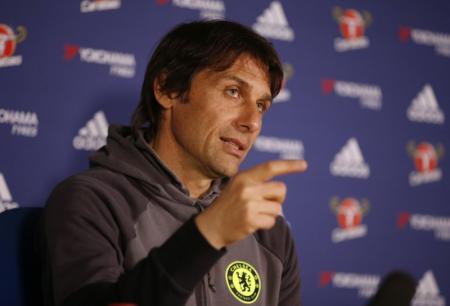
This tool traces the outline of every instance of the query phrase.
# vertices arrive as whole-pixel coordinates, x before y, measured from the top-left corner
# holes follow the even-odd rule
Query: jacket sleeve
[[[277,218],[275,226],[269,230],[263,230],[257,231],[255,236],[258,242],[261,244],[276,256],[280,261],[282,265],[281,280],[280,289],[278,297],[278,306],[301,306],[300,291],[300,281],[298,261],[294,243],[289,227],[284,218],[280,216]]]
[[[300,306],[302,305],[300,297],[300,281],[298,260],[293,239],[291,234],[290,229],[287,225],[284,219],[283,220],[284,225],[282,237],[284,237],[284,256],[282,278],[281,286],[280,291],[279,306]]]
[[[225,249],[218,251],[211,246],[197,229],[193,217],[183,225],[161,246],[150,251],[147,257],[142,260],[132,269],[127,271],[123,270],[124,248],[116,221],[104,204],[104,200],[85,184],[72,183],[59,185],[49,198],[45,213],[46,256],[45,260],[53,294],[52,300],[48,305],[63,306],[100,306],[115,302],[135,303],[140,306],[151,305],[171,306],[184,305],[199,281],[223,254]],[[179,260],[181,253],[183,260]]]

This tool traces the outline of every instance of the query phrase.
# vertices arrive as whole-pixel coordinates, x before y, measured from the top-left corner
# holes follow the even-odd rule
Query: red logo
[[[157,0],[157,4],[160,5],[165,5],[171,0]]]
[[[16,45],[21,42],[26,38],[27,32],[25,27],[21,26],[17,27],[17,36],[9,26],[4,24],[0,24],[0,59],[7,57],[11,57],[14,53],[16,48]]]
[[[367,200],[362,200],[362,204],[357,200],[353,198],[346,198],[340,202],[337,197],[332,198],[330,206],[332,210],[337,216],[337,221],[341,229],[348,229],[360,226],[363,216],[367,214],[369,208],[369,204]]]
[[[78,54],[80,47],[81,46],[77,45],[64,44],[64,60],[68,61],[73,60],[74,57]]]
[[[319,282],[321,287],[324,287],[330,284],[335,273],[336,272],[330,271],[323,271],[322,273],[321,271]]]
[[[333,15],[335,19],[338,23],[340,28],[340,32],[345,39],[350,40],[362,38],[364,36],[365,28],[371,24],[372,20],[371,14],[365,10],[362,14],[358,11],[354,9],[347,9],[344,11],[339,7],[335,7],[333,10]]]
[[[416,150],[414,155],[416,170],[420,172],[423,172],[433,170],[437,167],[437,162],[438,160],[436,152],[434,148],[431,144],[427,143],[420,143],[416,148]]]
[[[398,219],[398,223],[397,224],[400,229],[404,229],[409,223],[409,222],[411,215],[409,212],[401,212],[399,215]]]
[[[441,159],[444,154],[444,149],[442,144],[438,144],[436,150],[433,145],[427,142],[419,143],[416,147],[414,142],[409,142],[407,146],[407,150],[410,155],[413,159],[415,166],[417,172],[422,173],[431,172],[437,169],[439,159]]]
[[[411,36],[411,28],[409,27],[404,26],[400,26],[399,31],[399,37],[400,41],[405,42],[409,41],[409,40]]]
[[[335,80],[331,79],[322,79],[321,87],[323,95],[324,94],[329,94],[333,92],[335,83]]]
[[[439,182],[442,178],[442,170],[438,166],[438,161],[443,157],[444,153],[444,148],[442,144],[439,144],[435,147],[431,144],[427,142],[421,142],[416,146],[415,142],[409,141],[406,148],[408,153],[414,162],[415,170],[410,173],[409,177],[409,181],[411,186],[415,186],[427,183]]]

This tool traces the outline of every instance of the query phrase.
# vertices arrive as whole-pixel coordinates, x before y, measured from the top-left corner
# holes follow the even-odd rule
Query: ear
[[[169,109],[173,106],[176,101],[176,98],[172,97],[171,96],[167,94],[162,92],[161,89],[160,82],[161,84],[161,76],[156,78],[155,79],[153,85],[153,89],[156,99],[163,109]]]

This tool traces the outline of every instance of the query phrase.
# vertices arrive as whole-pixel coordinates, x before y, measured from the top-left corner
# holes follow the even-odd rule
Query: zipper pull
[[[198,201],[193,204],[198,208],[199,212],[203,212],[205,209],[202,204]]]
[[[210,271],[208,271],[207,276],[208,282],[208,286],[215,294],[216,290],[216,287],[212,282]]]

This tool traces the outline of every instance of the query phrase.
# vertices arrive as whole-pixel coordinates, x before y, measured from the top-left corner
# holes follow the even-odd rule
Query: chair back
[[[11,306],[42,306],[43,302],[41,284],[41,266],[37,244],[37,239],[39,236],[39,224],[43,209],[41,208],[17,208],[0,213],[0,301],[0,305]]]

